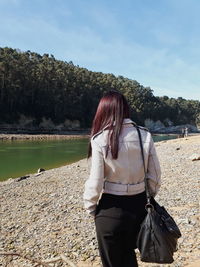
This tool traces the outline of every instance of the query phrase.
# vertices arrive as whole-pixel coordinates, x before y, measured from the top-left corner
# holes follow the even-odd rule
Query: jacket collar
[[[133,124],[131,123],[135,124],[136,123],[129,118],[124,118],[123,121],[123,125],[126,124],[131,124],[129,123]]]
[[[136,125],[136,123],[129,118],[124,118],[123,121],[122,125],[132,124]],[[104,127],[103,130],[104,130],[110,125],[108,125]],[[115,122],[112,124],[115,125]]]
[[[122,127],[124,124],[124,127],[130,127],[128,125],[132,124],[135,125],[137,124],[129,118],[124,118],[123,120]],[[91,137],[93,139],[105,130],[106,130],[106,128],[110,125],[106,125],[103,129]],[[112,124],[115,125],[115,122]]]

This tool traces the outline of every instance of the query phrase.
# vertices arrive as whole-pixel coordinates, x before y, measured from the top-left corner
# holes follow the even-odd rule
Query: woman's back
[[[92,137],[91,142],[93,150],[92,161],[92,166],[89,178],[86,183],[84,196],[85,206],[91,212],[94,208],[93,201],[89,203],[89,198],[96,201],[99,196],[100,192],[118,195],[132,195],[140,193],[145,190],[144,177],[144,170],[138,134],[133,121],[126,117],[123,122],[122,129],[119,138],[119,143],[118,158],[113,160],[110,148],[106,158],[106,154],[108,134],[108,130],[103,130]],[[149,131],[142,127],[140,127],[144,151],[145,164],[147,168],[147,172],[152,195],[156,194],[160,186],[160,178],[161,174],[160,167],[151,135]]]
[[[133,121],[127,118],[124,121],[121,132],[119,138],[119,143],[118,158],[113,160],[112,155],[110,150],[108,151],[108,155],[106,158],[107,138],[108,134],[108,130],[103,131],[95,137],[93,138],[92,142],[95,142],[101,148],[103,155],[105,164],[104,169],[105,167],[105,178],[107,181],[125,184],[136,184],[142,182],[144,179],[144,172],[143,163],[140,150],[140,147],[137,130],[133,125]],[[141,128],[141,132],[143,143],[145,155],[145,162],[148,163],[148,155],[150,150],[151,140],[151,136],[149,132]]]

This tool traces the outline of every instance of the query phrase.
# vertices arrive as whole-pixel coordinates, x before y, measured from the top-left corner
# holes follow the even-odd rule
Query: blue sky
[[[98,0],[24,0],[0,0],[0,47],[6,47],[18,48],[23,51],[30,50],[41,54],[46,53],[52,54],[59,60],[71,61],[75,64],[93,71],[98,71],[120,75],[136,80],[144,86],[150,86],[154,91],[155,95],[167,95],[171,97],[182,97],[188,99],[200,99],[200,21],[199,17],[200,11],[200,0]]]

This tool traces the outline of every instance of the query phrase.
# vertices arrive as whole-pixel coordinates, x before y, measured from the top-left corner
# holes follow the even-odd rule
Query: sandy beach
[[[15,179],[10,179],[0,183],[0,189],[1,209],[0,213],[1,221],[0,244],[0,254],[4,252],[17,252],[25,257],[29,257],[29,260],[16,256],[0,256],[0,266],[5,267],[28,267],[37,266],[30,259],[46,262],[48,267],[53,266],[101,267],[100,262],[95,234],[93,218],[87,215],[83,207],[82,196],[85,182],[89,174],[89,164],[85,158],[75,163],[46,171],[38,174],[27,174],[29,177],[23,180]],[[178,250],[174,256],[174,263],[170,264],[149,264],[139,262],[139,266],[144,267],[195,267],[200,266],[200,233],[199,200],[200,162],[200,135],[185,138],[163,141],[155,144],[161,165],[162,171],[162,186],[155,199],[161,204],[170,212],[176,221],[180,228],[182,235],[178,243]],[[57,259],[56,264],[51,263],[47,263],[52,258]],[[137,252],[138,260],[140,254]]]

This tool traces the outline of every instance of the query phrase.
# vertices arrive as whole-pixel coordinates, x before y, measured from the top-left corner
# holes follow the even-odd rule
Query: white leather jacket
[[[113,160],[110,150],[109,150],[107,158],[105,158],[107,142],[108,132],[105,128],[100,132],[94,135],[91,139],[92,153],[90,174],[85,184],[85,189],[83,194],[84,206],[89,214],[94,215],[97,205],[102,193],[106,193],[118,195],[132,195],[140,193],[145,190],[144,179],[144,170],[138,134],[137,130],[133,125],[134,122],[128,118],[124,118],[122,129],[119,139],[119,145],[118,158]],[[147,176],[149,183],[152,195],[155,196],[160,188],[161,182],[161,173],[159,161],[156,152],[153,140],[149,131],[142,127],[140,129],[144,151],[145,164],[147,172]]]

